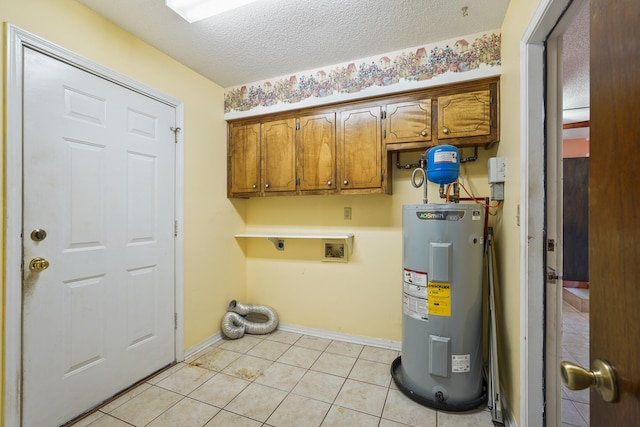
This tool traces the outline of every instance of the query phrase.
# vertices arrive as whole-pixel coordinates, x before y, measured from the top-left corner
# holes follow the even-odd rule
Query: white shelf
[[[265,238],[272,242],[275,248],[279,250],[283,250],[279,243],[286,239],[321,239],[344,240],[350,253],[351,251],[354,237],[354,233],[323,233],[285,232],[281,233],[269,232],[250,232],[244,233],[235,234],[234,237],[239,238]]]

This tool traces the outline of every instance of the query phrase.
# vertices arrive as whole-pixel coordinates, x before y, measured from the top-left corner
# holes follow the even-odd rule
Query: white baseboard
[[[330,339],[339,341],[343,341],[358,344],[395,350],[400,351],[401,347],[401,342],[397,341],[374,338],[353,335],[319,329],[302,327],[300,326],[288,324],[280,324],[278,328],[285,331],[294,332],[317,337]]]
[[[293,332],[328,339],[376,347],[401,351],[401,342],[397,341],[374,338],[353,335],[319,329],[302,327],[297,325],[285,324],[280,323],[277,328],[284,331]],[[207,338],[203,341],[190,348],[185,351],[184,359],[179,361],[188,360],[208,347],[223,339],[220,330],[217,333]]]
[[[508,402],[505,398],[505,394],[501,386],[500,388],[501,399],[503,411],[504,425],[507,427],[518,427],[518,424],[514,418]]]
[[[222,340],[222,336],[220,330],[216,333],[203,341],[188,349],[185,352],[183,360],[176,360],[180,362],[188,360],[207,348],[212,345]]]

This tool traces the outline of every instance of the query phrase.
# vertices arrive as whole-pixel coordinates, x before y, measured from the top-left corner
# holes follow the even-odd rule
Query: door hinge
[[[548,239],[547,242],[547,251],[550,252],[554,252],[555,250],[555,239]]]
[[[177,237],[178,233],[178,223],[176,219],[174,222],[174,237]]]
[[[170,129],[173,133],[174,132],[174,141],[177,145],[178,141],[178,135],[179,133],[182,129],[179,127],[170,127]]]
[[[296,131],[300,130],[300,123],[296,121],[295,125],[295,129]]]
[[[385,119],[387,118],[387,114],[386,110],[382,110],[381,113],[381,119]]]

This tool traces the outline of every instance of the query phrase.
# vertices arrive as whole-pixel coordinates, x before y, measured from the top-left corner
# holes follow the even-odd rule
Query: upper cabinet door
[[[299,117],[298,144],[298,163],[299,191],[332,190],[336,189],[336,157],[335,152],[336,148],[335,137],[336,130],[335,113],[330,113]]]
[[[431,126],[431,99],[424,99],[422,100],[389,104],[386,106],[385,127],[386,131],[385,140],[385,144],[419,142],[426,142],[431,141],[432,137]]]
[[[464,138],[491,135],[491,94],[489,89],[438,97],[438,139]]]
[[[263,189],[264,193],[277,192],[295,192],[296,188],[296,166],[295,143],[295,119],[289,119],[264,122],[262,126],[263,168]]]
[[[260,123],[252,124],[240,124],[230,126],[228,152],[228,195],[241,197],[259,194],[260,190],[260,162],[261,158],[260,153]]]
[[[369,108],[361,108],[340,112],[340,136],[339,140],[340,154],[340,190],[378,188],[382,187],[382,177],[383,171],[381,137],[381,106]]]

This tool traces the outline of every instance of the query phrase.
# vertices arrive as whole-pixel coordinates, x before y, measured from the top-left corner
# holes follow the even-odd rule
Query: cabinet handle
[[[332,181],[330,180],[327,181],[327,186],[331,186],[332,185]]]
[[[348,185],[349,183],[349,182],[346,178],[343,182],[344,185]]]
[[[448,134],[450,133],[450,129],[446,127],[443,127],[443,132],[444,134]]]
[[[421,137],[422,135],[423,137],[427,135],[427,132],[423,130],[421,133]]]
[[[270,186],[271,185],[267,184],[266,183],[265,188],[269,188]]]
[[[255,185],[254,183],[252,186],[253,189],[256,189],[257,187],[256,183]]]

